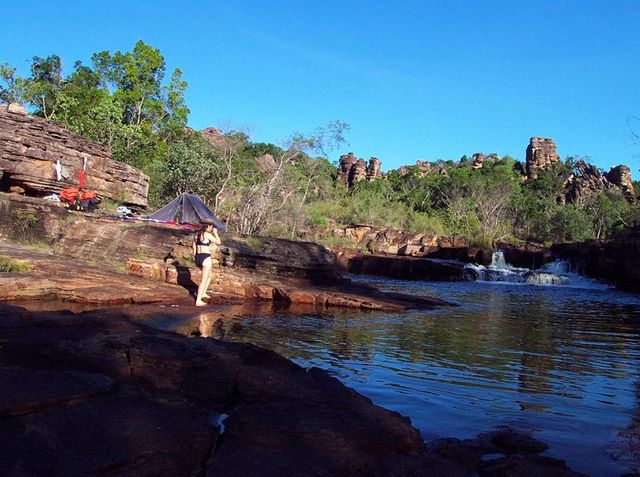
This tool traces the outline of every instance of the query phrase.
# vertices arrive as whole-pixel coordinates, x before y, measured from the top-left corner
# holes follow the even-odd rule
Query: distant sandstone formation
[[[580,160],[575,163],[573,171],[565,178],[564,189],[561,195],[557,198],[558,202],[567,203],[583,204],[595,193],[612,189],[619,189],[628,201],[635,200],[635,193],[630,168],[624,164],[613,167],[608,173],[603,173],[595,166]],[[532,137],[526,150],[526,160],[525,167],[527,180],[537,179],[541,171],[548,170],[561,161],[556,144],[552,138]],[[385,177],[380,171],[381,162],[373,156],[367,163],[351,152],[339,158],[338,179],[350,187],[362,180],[370,181]],[[443,161],[433,162],[418,160],[414,166],[402,166],[397,170],[401,175],[412,173],[422,177],[432,174],[439,174],[447,176],[450,168],[455,166]],[[470,161],[465,155],[457,167],[469,167],[475,170],[482,169],[485,165],[500,160],[499,156],[495,153],[488,154],[477,152],[472,155]]]
[[[222,130],[212,127],[208,127],[201,130],[200,133],[203,138],[215,147],[220,144],[225,140],[223,135]]]
[[[377,158],[371,157],[367,165],[364,159],[356,157],[352,151],[347,154],[340,156],[338,171],[338,179],[349,187],[362,180],[372,181],[383,177],[381,170],[381,161]]]
[[[484,154],[480,153],[474,153],[472,157],[472,161],[471,165],[472,169],[478,169],[482,168],[484,161]]]
[[[560,161],[560,157],[557,153],[556,143],[550,138],[532,137],[526,151],[526,174],[529,179],[536,179],[539,171],[547,168]]]
[[[624,195],[629,199],[635,197],[634,187],[632,181],[631,172],[629,167],[625,165],[618,165],[611,168],[609,172],[606,175],[607,180],[621,189]]]
[[[0,191],[6,192],[15,191],[32,196],[43,196],[60,192],[62,188],[77,187],[80,171],[86,158],[87,164],[84,184],[86,189],[95,190],[100,197],[107,198],[131,207],[146,208],[149,183],[149,178],[139,170],[124,163],[111,159],[111,153],[108,147],[94,143],[75,133],[45,119],[28,115],[22,106],[14,104],[8,105],[0,104]],[[56,170],[58,162],[60,176]]]
[[[559,202],[566,203],[583,204],[595,193],[613,189],[620,189],[627,200],[633,200],[635,195],[630,168],[625,165],[619,165],[611,168],[608,173],[602,173],[595,165],[587,163],[583,160],[579,160],[574,164],[572,172],[565,181],[563,194],[558,198]],[[554,140],[550,138],[532,137],[526,151],[526,171],[528,179],[537,179],[540,171],[548,169],[560,161]]]

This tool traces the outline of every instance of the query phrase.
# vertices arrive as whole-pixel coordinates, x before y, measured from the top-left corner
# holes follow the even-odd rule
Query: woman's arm
[[[219,245],[221,244],[221,240],[218,234],[218,233],[217,229],[214,229],[213,232],[212,237],[213,235],[213,243],[217,244],[215,245]]]

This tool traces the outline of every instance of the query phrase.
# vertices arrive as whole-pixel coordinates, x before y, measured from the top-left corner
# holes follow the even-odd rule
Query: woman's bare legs
[[[203,297],[206,298],[210,298],[209,294],[207,292],[209,288],[211,281],[213,273],[212,272],[212,268],[214,267],[209,267],[209,271],[206,283],[204,290],[204,294]]]
[[[211,279],[212,266],[212,262],[210,258],[207,258],[204,262],[202,266],[202,274],[200,283],[198,289],[196,299],[196,306],[205,306],[206,304],[202,299],[206,296],[206,292]]]

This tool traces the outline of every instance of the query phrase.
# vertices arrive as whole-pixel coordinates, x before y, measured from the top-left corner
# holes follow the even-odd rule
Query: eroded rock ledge
[[[149,178],[139,170],[121,162],[111,159],[111,152],[109,148],[89,141],[83,137],[46,119],[28,115],[23,109],[0,104],[0,190],[8,190],[10,186],[17,186],[23,189],[30,195],[42,196],[53,193],[59,193],[62,188],[77,186],[80,170],[86,157],[88,162],[86,174],[85,187],[96,190],[101,197],[106,197],[134,207],[146,208],[149,183]],[[58,180],[56,172],[56,162],[60,162],[60,179]]]
[[[61,313],[36,315],[19,308],[0,306],[0,438],[0,456],[6,476],[126,475],[279,476],[285,475],[346,476],[404,476],[523,475],[523,470],[543,475],[576,476],[561,461],[535,455],[546,448],[545,444],[506,431],[473,441],[443,440],[426,447],[417,430],[400,414],[382,409],[317,368],[304,369],[269,351],[249,345],[199,338],[187,338],[126,321],[117,312],[74,315]],[[502,457],[486,463],[482,456],[497,453]]]

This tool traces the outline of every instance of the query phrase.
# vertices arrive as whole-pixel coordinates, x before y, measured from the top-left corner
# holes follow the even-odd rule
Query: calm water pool
[[[535,436],[552,446],[546,454],[564,459],[573,469],[596,476],[614,476],[640,468],[640,297],[612,290],[472,282],[466,283],[413,282],[360,277],[353,280],[373,282],[385,289],[440,297],[460,306],[400,313],[356,312],[245,314],[225,321],[214,334],[221,339],[253,343],[273,350],[305,366],[319,366],[379,404],[408,416],[427,440],[446,436],[466,438],[495,426],[505,424],[535,431]]]

